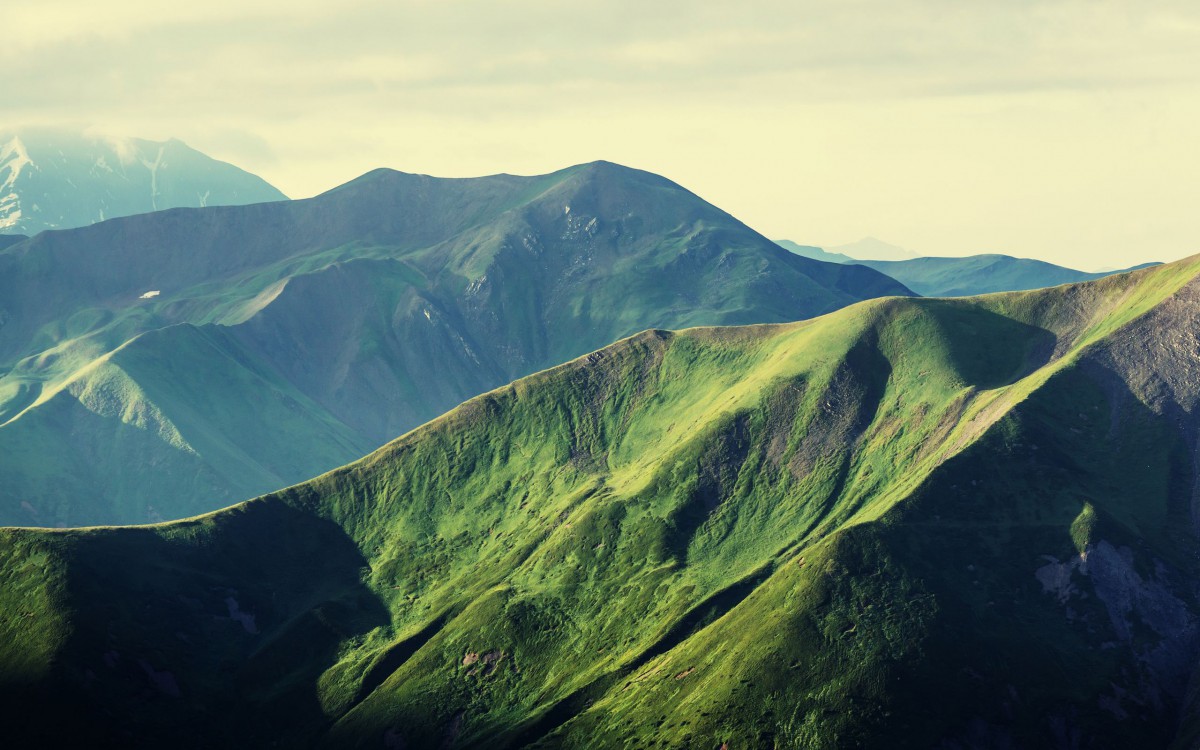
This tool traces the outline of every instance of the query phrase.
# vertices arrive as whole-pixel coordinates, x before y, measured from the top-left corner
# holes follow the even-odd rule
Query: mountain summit
[[[64,131],[40,130],[0,135],[0,233],[30,235],[44,230],[78,227],[113,218],[171,208],[243,204],[287,199],[282,193],[258,177],[229,164],[212,159],[177,140],[158,142],[139,139],[91,137]]]
[[[896,261],[912,259],[919,257],[917,253],[902,247],[885,242],[874,237],[866,237],[860,240],[847,244],[825,248],[830,253],[843,255],[858,260],[883,260]]]
[[[49,526],[153,521],[195,514],[302,480],[348,462],[479,393],[575,357],[646,328],[783,322],[809,318],[870,297],[912,294],[904,286],[870,268],[821,263],[789,253],[721,210],[661,176],[600,161],[545,175],[445,179],[380,169],[310,200],[162,211],[60,232],[46,232],[0,250],[0,523]]]

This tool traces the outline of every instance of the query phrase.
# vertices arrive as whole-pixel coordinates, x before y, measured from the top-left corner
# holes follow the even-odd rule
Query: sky
[[[433,0],[162,3],[158,0],[43,0],[6,7],[0,58],[0,126],[75,126],[112,135],[173,138],[259,174],[293,197],[314,195],[378,166],[442,176],[541,173],[602,158],[666,175],[771,237],[830,247],[871,236],[932,256],[1001,252],[1091,269],[1200,254],[1200,2],[1167,0],[1008,0],[802,0],[557,2],[550,0]]]

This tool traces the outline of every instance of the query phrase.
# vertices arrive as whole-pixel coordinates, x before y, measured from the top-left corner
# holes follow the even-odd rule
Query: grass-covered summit
[[[911,293],[879,272],[811,261],[786,252],[724,212],[662,177],[600,161],[541,176],[446,179],[378,170],[316,198],[245,206],[171,210],[114,220],[72,231],[48,232],[0,249],[0,523],[45,526],[144,522],[193,515],[303,480],[359,457],[472,396],[648,328],[792,321],[824,313],[865,298]]]
[[[514,747],[1190,747],[1198,734],[1191,684],[1198,654],[1194,462],[1200,398],[1200,259],[1083,284],[965,300],[889,299],[865,302],[817,319],[793,324],[646,332],[476,398],[355,463],[293,488],[195,519],[148,527],[5,531],[0,539],[0,679],[8,736],[149,746]]]

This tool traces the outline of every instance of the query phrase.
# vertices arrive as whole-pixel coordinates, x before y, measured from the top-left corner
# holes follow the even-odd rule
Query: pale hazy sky
[[[181,4],[149,0],[42,0],[6,6],[0,58],[0,118],[5,125],[66,124],[155,139],[174,137],[264,176],[294,198],[312,195],[378,166],[445,176],[541,172],[603,158],[667,175],[772,237],[833,246],[870,235],[928,254],[1011,253],[1089,268],[1200,253],[1200,3],[1189,1],[753,0],[611,0],[600,2],[407,0],[340,2],[218,0]]]

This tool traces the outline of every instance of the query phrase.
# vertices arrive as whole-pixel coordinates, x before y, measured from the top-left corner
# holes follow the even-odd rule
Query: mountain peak
[[[828,252],[844,254],[858,260],[904,260],[919,257],[917,253],[902,247],[888,243],[871,236],[867,236],[855,242],[825,248]]]
[[[180,140],[152,141],[129,137],[117,137],[48,128],[34,128],[6,134],[0,144],[0,231],[34,234],[43,230],[79,227],[112,218],[171,208],[254,203],[287,199],[283,194],[258,177],[227,163],[210,158]]]

